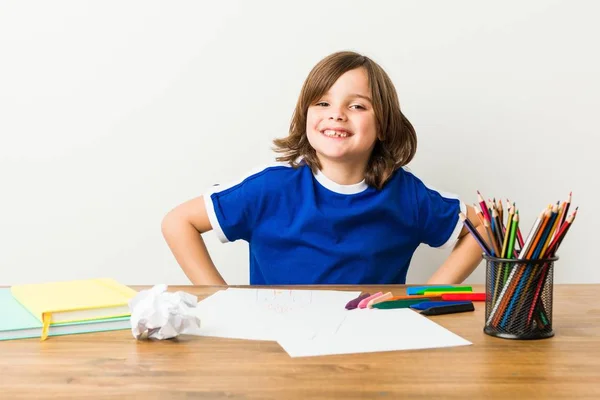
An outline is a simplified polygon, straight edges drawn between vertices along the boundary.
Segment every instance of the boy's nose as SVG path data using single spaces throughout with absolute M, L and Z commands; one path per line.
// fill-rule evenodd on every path
M 329 117 L 330 120 L 342 121 L 346 118 L 343 112 L 341 112 L 338 110 L 332 110 Z

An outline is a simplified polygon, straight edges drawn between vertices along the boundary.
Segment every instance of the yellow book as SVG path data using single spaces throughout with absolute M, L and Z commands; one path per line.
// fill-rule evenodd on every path
M 94 279 L 34 284 L 14 285 L 10 290 L 16 300 L 43 323 L 41 340 L 47 339 L 49 324 L 74 322 L 126 316 L 130 316 L 129 302 L 138 292 L 112 279 L 103 278 Z

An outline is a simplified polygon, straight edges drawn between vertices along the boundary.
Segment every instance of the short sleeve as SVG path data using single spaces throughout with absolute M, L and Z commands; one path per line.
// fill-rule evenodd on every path
M 256 210 L 260 210 L 262 191 L 260 185 L 260 174 L 255 174 L 233 183 L 216 185 L 211 188 L 204 194 L 204 198 L 206 209 L 210 223 L 218 238 L 223 243 L 236 241 L 240 239 L 249 241 L 251 234 L 256 223 Z
M 440 191 L 426 185 L 417 178 L 417 191 L 418 213 L 420 236 L 420 241 L 432 247 L 439 248 L 446 248 L 451 247 L 455 244 L 462 229 L 462 224 L 459 217 L 459 212 L 466 213 L 466 206 L 457 195 Z

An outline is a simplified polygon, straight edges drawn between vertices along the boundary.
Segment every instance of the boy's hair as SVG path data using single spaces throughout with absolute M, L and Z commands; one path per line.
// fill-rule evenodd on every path
M 288 162 L 294 167 L 298 167 L 301 162 L 305 162 L 314 172 L 321 168 L 315 151 L 308 141 L 306 134 L 307 113 L 309 106 L 329 90 L 341 75 L 348 71 L 362 67 L 367 71 L 376 123 L 377 139 L 365 171 L 365 182 L 369 185 L 381 189 L 395 170 L 409 163 L 416 153 L 417 140 L 415 131 L 411 123 L 401 112 L 395 87 L 386 72 L 375 62 L 369 58 L 354 52 L 345 51 L 334 53 L 321 60 L 310 72 L 304 83 L 291 121 L 289 134 L 286 138 L 274 139 L 275 151 L 282 154 L 276 161 Z

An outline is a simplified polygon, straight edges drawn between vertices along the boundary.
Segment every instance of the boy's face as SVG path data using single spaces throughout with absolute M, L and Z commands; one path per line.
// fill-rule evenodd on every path
M 371 91 L 369 85 L 367 71 L 363 68 L 358 68 L 344 73 L 324 95 L 308 107 L 306 132 L 309 142 L 316 152 L 321 164 L 329 162 L 350 162 L 366 166 L 377 138 L 375 116 L 371 99 Z

